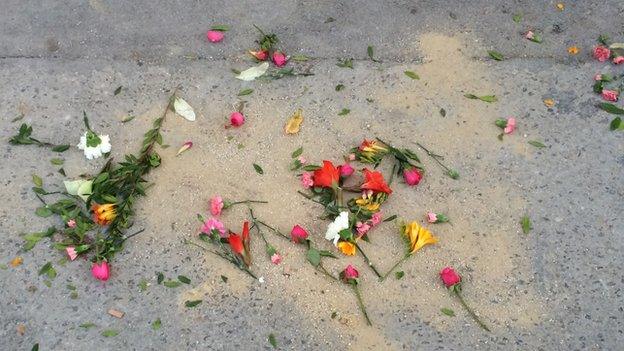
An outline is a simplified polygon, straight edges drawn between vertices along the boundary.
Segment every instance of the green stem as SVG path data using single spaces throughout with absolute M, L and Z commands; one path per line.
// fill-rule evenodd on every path
M 336 281 L 338 281 L 338 278 L 334 277 L 332 274 L 327 271 L 325 267 L 321 264 L 320 264 L 316 267 L 318 267 L 318 271 L 319 271 L 328 277 Z
M 411 254 L 406 254 L 403 258 L 395 263 L 390 270 L 381 277 L 380 276 L 380 281 L 384 281 L 396 268 L 410 257 L 411 257 Z
M 325 206 L 323 203 L 315 199 L 311 196 L 306 194 L 301 191 L 297 191 L 298 193 L 307 199 L 312 201 L 318 204 Z
M 435 154 L 426 148 L 421 144 L 417 142 L 416 144 L 422 149 L 435 161 L 444 169 L 448 172 L 452 171 L 438 159 L 442 157 L 442 156 Z
M 276 234 L 290 241 L 291 239 L 291 238 L 284 234 L 282 232 L 275 228 L 263 222 L 264 221 L 257 220 L 257 224 L 258 223 L 266 227 L 272 231 Z
M 362 255 L 367 264 L 373 271 L 377 276 L 378 278 L 382 278 L 381 274 L 378 271 L 371 261 L 364 252 L 359 245 L 355 241 L 355 245 L 358 250 Z
M 255 279 L 258 279 L 257 276 L 242 264 L 230 258 L 225 255 L 207 248 L 202 245 L 200 245 L 191 241 L 185 239 L 184 242 L 185 244 L 192 245 L 198 247 L 219 257 L 229 262 L 234 264 L 240 269 Z
M 461 295 L 459 291 L 455 290 L 455 292 L 460 302 L 466 310 L 477 323 L 480 327 L 489 332 L 490 332 L 490 330 L 479 318 L 466 303 Z
M 356 283 L 352 283 L 358 302 L 358 304 L 366 320 L 367 324 L 367 325 L 372 326 L 372 324 L 367 313 L 365 306 L 358 287 Z
M 244 204 L 257 203 L 261 203 L 265 204 L 269 202 L 268 201 L 256 200 L 245 200 L 241 201 L 237 201 L 229 203 L 229 207 L 239 204 Z

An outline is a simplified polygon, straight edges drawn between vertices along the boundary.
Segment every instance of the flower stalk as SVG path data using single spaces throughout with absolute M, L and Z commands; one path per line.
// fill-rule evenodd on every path
M 379 280 L 382 281 L 383 281 L 399 266 L 409 258 L 411 257 L 411 253 L 407 253 L 406 255 L 394 264 L 390 270 L 386 272 L 383 276 L 381 276 Z
M 448 167 L 440 161 L 444 159 L 444 157 L 443 156 L 435 154 L 426 148 L 421 144 L 417 142 L 416 144 L 427 153 L 427 155 L 431 157 L 439 165 L 447 172 L 444 173 L 453 179 L 458 179 L 459 177 L 459 173 L 455 170 Z
M 362 255 L 362 256 L 367 264 L 372 270 L 378 278 L 382 278 L 381 274 L 379 272 L 368 257 L 364 252 L 361 247 L 356 243 L 358 242 L 354 242 L 355 245 L 357 249 Z
M 489 332 L 491 330 L 487 327 L 467 304 L 461 294 L 460 289 L 453 289 L 453 291 L 458 298 L 460 302 L 464 308 L 480 327 Z
M 358 286 L 357 282 L 354 282 L 350 284 L 352 284 L 354 291 L 355 292 L 359 307 L 366 320 L 367 324 L 367 325 L 372 326 L 372 323 L 369 317 L 360 292 Z

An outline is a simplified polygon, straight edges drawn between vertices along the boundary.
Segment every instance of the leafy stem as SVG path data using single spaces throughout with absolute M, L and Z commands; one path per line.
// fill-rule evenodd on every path
M 444 159 L 444 157 L 443 156 L 436 154 L 432 152 L 421 144 L 417 142 L 416 144 L 427 153 L 427 155 L 433 159 L 439 165 L 445 170 L 447 175 L 453 179 L 458 179 L 459 177 L 459 173 L 455 170 L 448 167 L 440 161 Z
M 366 254 L 364 252 L 360 246 L 356 242 L 354 243 L 357 249 L 362 255 L 368 266 L 371 268 L 378 278 L 382 278 L 381 274 L 378 271 Z
M 402 258 L 393 265 L 391 269 L 382 276 L 381 276 L 379 280 L 382 281 L 383 281 L 400 265 L 409 258 L 411 257 L 411 254 L 408 253 Z
M 366 320 L 367 324 L 367 325 L 372 326 L 372 324 L 368 315 L 360 292 L 358 286 L 356 282 L 350 284 L 352 284 L 352 285 L 357 298 L 358 304 Z
M 459 300 L 462 305 L 470 315 L 477 323 L 480 327 L 489 332 L 490 332 L 490 330 L 479 318 L 472 310 L 467 304 L 463 298 L 459 290 L 457 289 L 456 289 L 452 291 L 454 291 Z

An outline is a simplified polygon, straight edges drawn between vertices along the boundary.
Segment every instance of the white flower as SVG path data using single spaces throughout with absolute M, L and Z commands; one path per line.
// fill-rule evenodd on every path
M 345 229 L 349 229 L 349 214 L 347 211 L 343 211 L 338 215 L 333 222 L 329 224 L 325 236 L 326 239 L 334 242 L 334 245 L 336 245 L 340 237 L 339 232 Z
M 265 278 L 262 276 L 258 278 L 259 283 L 261 284 L 265 283 Z
M 84 150 L 85 157 L 90 160 L 92 159 L 101 157 L 102 155 L 111 151 L 110 139 L 108 135 L 101 135 L 97 136 L 94 132 L 88 131 L 83 134 L 80 138 L 80 142 L 77 146 L 79 149 Z

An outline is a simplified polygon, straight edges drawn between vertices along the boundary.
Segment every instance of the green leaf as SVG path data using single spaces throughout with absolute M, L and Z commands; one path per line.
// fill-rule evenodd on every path
M 451 169 L 446 172 L 446 173 L 449 177 L 455 180 L 459 179 L 460 176 L 458 171 L 454 170 L 455 169 Z
M 31 351 L 39 351 L 39 343 L 36 343 L 36 345 L 35 343 L 31 349 Z
M 254 90 L 250 88 L 246 89 L 244 89 L 239 92 L 238 95 L 239 96 L 243 96 L 252 94 Z
M 350 109 L 344 108 L 338 113 L 339 116 L 343 116 L 348 114 L 350 113 Z
M 528 145 L 529 144 L 533 146 L 539 148 L 543 148 L 547 146 L 542 143 L 542 142 L 534 140 L 530 140 L 532 141 L 528 141 Z
M 297 62 L 301 62 L 308 61 L 310 58 L 307 56 L 302 54 L 298 54 L 291 57 L 290 60 L 296 61 Z
M 276 349 L 277 347 L 277 342 L 274 334 L 272 332 L 270 335 L 269 333 L 268 339 L 269 343 L 273 346 L 272 347 Z
M 217 31 L 221 31 L 224 32 L 229 30 L 230 29 L 228 25 L 213 25 L 211 28 L 211 30 Z
M 318 267 L 321 261 L 321 256 L 319 251 L 313 248 L 310 248 L 307 253 L 307 258 L 310 263 L 315 267 Z
M 624 115 L 624 109 L 622 109 L 615 105 L 610 103 L 600 103 L 599 102 L 598 107 L 607 112 L 613 114 L 620 115 Z
M 528 234 L 531 230 L 532 229 L 532 225 L 530 220 L 528 216 L 523 216 L 521 219 L 520 223 L 524 234 Z
M 264 174 L 264 172 L 260 165 L 254 163 L 253 166 L 255 170 L 258 174 Z
M 160 272 L 157 272 L 157 284 L 161 284 L 164 280 L 164 274 Z
M 185 303 L 185 307 L 190 308 L 194 307 L 202 303 L 204 301 L 202 300 L 193 300 L 191 301 L 186 301 Z
M 45 206 L 43 206 L 36 209 L 35 214 L 40 217 L 45 218 L 50 217 L 53 213 L 52 211 Z
M 396 273 L 395 271 L 395 276 L 397 280 L 399 280 L 403 278 L 405 273 L 403 272 L 405 271 L 397 271 Z
M 121 121 L 121 123 L 125 123 L 129 122 L 135 118 L 135 116 L 133 115 L 128 115 L 124 117 Z
M 52 151 L 57 152 L 63 152 L 69 149 L 70 147 L 70 145 L 57 145 L 52 148 Z
M 447 308 L 441 308 L 441 312 L 446 315 L 449 316 L 453 317 L 455 316 L 455 312 L 451 309 Z
M 501 61 L 504 60 L 504 55 L 499 52 L 491 50 L 492 51 L 488 51 L 489 56 L 493 59 L 497 61 Z
M 47 278 L 53 279 L 56 277 L 57 273 L 55 269 L 53 267 L 51 263 L 52 262 L 48 262 L 39 270 L 38 274 L 41 275 L 45 274 L 49 277 Z
M 54 158 L 49 161 L 54 165 L 62 165 L 64 162 L 64 160 L 59 158 Z
M 88 329 L 96 326 L 95 324 L 91 322 L 86 322 L 88 323 L 84 323 L 80 325 L 78 326 L 85 329 Z
M 392 221 L 397 218 L 397 215 L 393 215 L 383 220 L 383 222 L 388 222 Z
M 381 61 L 374 58 L 374 47 L 369 45 L 367 48 L 367 54 L 371 61 L 375 62 L 380 63 Z
M 307 165 L 303 167 L 303 170 L 308 171 L 314 171 L 320 169 L 321 169 L 321 167 L 317 165 Z
M 146 291 L 148 287 L 148 283 L 146 279 L 142 279 L 139 283 L 138 285 L 140 293 Z
M 178 281 L 168 280 L 163 282 L 163 285 L 169 288 L 176 288 L 180 286 L 181 286 L 182 283 Z
M 514 14 L 512 18 L 514 22 L 519 23 L 522 19 L 522 14 L 518 13 L 516 14 Z
M 617 117 L 613 119 L 610 124 L 610 130 L 613 131 L 621 129 L 624 129 L 624 123 L 622 123 L 622 121 L 620 117 Z
M 415 80 L 419 80 L 420 79 L 419 75 L 412 71 L 404 71 L 404 74 L 410 78 Z
M 338 67 L 347 68 L 353 69 L 353 59 L 346 59 L 339 61 L 337 64 Z
M 299 157 L 301 154 L 302 156 L 303 151 L 303 147 L 302 146 L 297 149 L 291 154 L 291 158 L 294 158 L 292 159 Z
M 473 99 L 478 99 L 482 101 L 487 102 L 489 103 L 498 101 L 497 97 L 495 95 L 491 95 L 479 96 L 472 94 L 466 94 L 464 95 L 466 98 Z
M 338 84 L 337 86 L 336 84 L 335 91 L 337 91 L 337 92 L 342 90 L 346 87 L 342 84 Z
M 191 282 L 191 281 L 188 277 L 181 275 L 179 275 L 178 278 L 179 281 L 185 284 L 190 284 Z
M 223 282 L 226 283 L 227 283 L 228 279 L 228 277 L 223 275 L 220 276 Z
M 32 181 L 35 185 L 36 186 L 40 188 L 43 184 L 43 180 L 37 175 L 36 174 L 32 174 Z
M 117 87 L 114 91 L 114 96 L 118 95 L 121 91 L 122 90 L 122 86 Z
M 446 110 L 443 108 L 441 108 L 439 112 L 442 117 L 445 117 L 446 115 Z
M 151 324 L 151 328 L 154 330 L 159 330 L 161 327 L 161 320 L 162 319 L 158 318 Z
M 120 333 L 116 330 L 110 329 L 106 330 L 104 330 L 101 335 L 105 337 L 113 337 L 118 335 Z

